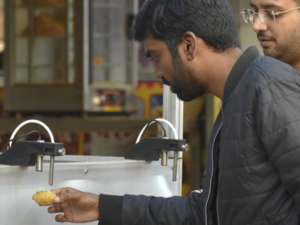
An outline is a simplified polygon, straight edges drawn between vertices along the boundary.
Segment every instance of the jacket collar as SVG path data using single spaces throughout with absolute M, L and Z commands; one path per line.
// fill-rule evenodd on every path
M 229 75 L 225 85 L 223 98 L 223 102 L 225 102 L 229 97 L 236 86 L 245 73 L 248 68 L 254 60 L 261 56 L 260 55 L 256 47 L 254 46 L 250 46 L 239 58 L 235 64 Z

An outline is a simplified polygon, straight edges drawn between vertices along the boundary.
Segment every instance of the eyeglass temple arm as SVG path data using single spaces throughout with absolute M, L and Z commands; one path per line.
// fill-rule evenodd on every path
M 277 16 L 278 15 L 291 11 L 295 10 L 300 9 L 300 7 L 295 7 L 297 8 L 294 8 L 280 12 L 274 12 L 274 14 L 273 15 Z

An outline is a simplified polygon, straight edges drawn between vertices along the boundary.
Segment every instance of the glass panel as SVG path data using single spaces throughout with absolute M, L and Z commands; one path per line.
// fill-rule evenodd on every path
M 34 73 L 33 82 L 43 83 L 43 81 L 47 82 L 47 83 L 51 81 L 56 82 L 63 82 L 66 74 L 66 53 L 65 49 L 60 46 L 65 46 L 65 42 L 66 42 L 64 38 L 41 37 L 37 37 L 34 39 L 33 50 L 33 63 L 34 61 L 33 67 L 35 68 Z
M 4 55 L 5 44 L 4 41 L 4 9 L 3 11 L 4 5 L 4 0 L 0 0 L 0 77 L 3 77 L 3 73 Z
M 58 76 L 63 72 L 59 69 L 61 68 L 54 67 L 50 65 L 51 66 L 35 66 L 34 69 L 34 74 L 37 76 L 34 78 L 34 82 L 37 83 L 51 83 L 55 80 L 56 81 L 61 81 L 61 76 Z
M 35 37 L 64 37 L 66 33 L 65 19 L 64 16 L 65 12 L 64 8 L 52 8 L 54 9 L 48 8 L 38 8 L 35 10 L 34 23 L 34 33 Z
M 18 3 L 26 6 L 26 5 L 30 4 L 31 1 L 33 1 L 33 4 L 38 7 L 61 7 L 65 5 L 66 0 L 17 0 Z
M 28 9 L 24 7 L 22 7 L 21 1 L 17 1 L 16 3 L 17 7 L 15 11 L 15 18 L 16 22 L 15 27 L 15 82 L 18 83 L 27 83 L 29 80 L 28 72 L 29 58 L 28 46 L 29 40 L 28 41 L 29 32 Z
M 30 84 L 73 84 L 75 79 L 74 56 L 74 33 L 73 29 L 74 23 L 74 12 L 72 0 L 16 0 L 16 50 L 16 68 L 27 66 L 27 82 Z M 24 68 L 22 73 L 16 73 L 16 83 L 25 82 L 24 77 Z
M 138 47 L 138 72 L 139 80 L 144 81 L 160 81 L 160 79 L 157 79 L 154 74 L 153 66 L 153 62 L 148 58 L 145 55 L 144 46 L 141 44 L 139 44 Z M 139 0 L 139 7 L 142 7 L 143 3 L 144 5 L 145 0 Z
M 68 0 L 67 3 L 67 25 L 68 23 L 67 30 L 67 76 L 66 83 L 67 81 L 70 85 L 71 84 L 75 82 L 75 68 L 74 64 L 75 56 L 75 49 L 74 26 L 74 17 L 75 15 L 73 5 L 73 0 Z
M 17 67 L 15 71 L 16 78 L 15 82 L 16 80 L 16 83 L 22 83 L 24 84 L 28 83 L 29 78 L 28 75 L 28 71 L 27 67 L 22 66 L 24 67 L 18 66 L 20 67 Z
M 22 7 L 23 6 L 25 1 L 23 0 L 15 0 L 15 3 L 16 7 Z M 27 2 L 27 1 L 26 0 L 26 2 Z
M 16 40 L 16 49 L 15 53 L 16 59 L 16 67 L 27 67 L 28 65 L 28 39 L 25 37 L 17 37 Z
M 91 44 L 92 58 L 91 62 L 93 67 L 92 72 L 92 84 L 104 82 L 113 83 L 128 83 L 128 66 L 131 60 L 131 55 L 128 53 L 133 49 L 129 49 L 127 42 L 129 41 L 127 37 L 128 8 L 130 8 L 130 4 L 124 0 L 94 0 L 92 4 L 92 42 Z

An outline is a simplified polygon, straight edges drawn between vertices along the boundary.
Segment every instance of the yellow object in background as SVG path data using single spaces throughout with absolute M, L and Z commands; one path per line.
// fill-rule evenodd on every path
M 222 107 L 222 102 L 218 97 L 214 96 L 213 99 L 213 121 L 214 123 L 218 115 L 220 110 Z
M 54 204 L 54 199 L 56 196 L 56 194 L 54 192 L 50 191 L 36 191 L 36 193 L 33 197 L 33 198 L 38 204 L 42 206 L 46 206 Z
M 141 81 L 138 83 L 137 90 L 138 106 L 137 113 L 139 117 L 150 118 L 157 118 L 162 117 L 162 111 L 163 89 L 163 83 L 160 81 Z

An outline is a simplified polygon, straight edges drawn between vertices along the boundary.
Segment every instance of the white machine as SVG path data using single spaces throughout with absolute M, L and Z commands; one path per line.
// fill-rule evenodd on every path
M 97 194 L 101 193 L 106 194 L 118 195 L 129 194 L 141 194 L 168 197 L 175 195 L 180 195 L 180 181 L 172 182 L 170 178 L 172 173 L 171 159 L 168 167 L 162 167 L 159 162 L 150 162 L 127 160 L 122 158 L 110 157 L 97 157 L 93 156 L 89 157 L 79 156 L 64 156 L 60 157 L 56 157 L 54 177 L 54 184 L 50 188 L 47 183 L 47 174 L 49 171 L 50 163 L 45 160 L 44 168 L 44 172 L 36 172 L 34 167 L 28 167 L 8 166 L 0 165 L 0 177 L 1 181 L 0 188 L 0 209 L 1 225 L 15 225 L 19 224 L 28 225 L 53 225 L 57 224 L 53 215 L 49 214 L 46 207 L 40 207 L 33 201 L 31 197 L 38 190 L 45 190 L 63 187 L 72 187 L 83 191 Z M 95 225 L 99 222 L 94 222 L 89 224 Z
M 114 195 L 133 194 L 140 194 L 164 197 L 170 197 L 174 195 L 181 195 L 181 185 L 182 165 L 181 152 L 177 152 L 172 156 L 168 155 L 169 159 L 163 157 L 163 162 L 155 161 L 150 162 L 133 160 L 127 160 L 122 158 L 116 157 L 80 156 L 63 156 L 62 146 L 51 145 L 49 148 L 32 147 L 41 151 L 49 151 L 42 161 L 41 156 L 37 154 L 36 162 L 32 164 L 40 165 L 35 168 L 32 166 L 18 166 L 0 165 L 0 178 L 1 182 L 0 187 L 0 211 L 1 225 L 23 224 L 24 225 L 50 225 L 57 224 L 54 219 L 54 215 L 49 214 L 46 207 L 39 207 L 31 198 L 34 193 L 38 190 L 47 190 L 62 187 L 72 187 L 83 191 L 97 194 L 101 193 Z M 183 114 L 183 105 L 166 87 L 164 94 L 164 118 L 171 122 L 175 127 L 170 126 L 166 127 L 170 138 L 182 138 Z M 49 171 L 49 184 L 54 186 L 49 186 L 47 180 L 47 174 Z M 4 150 L 0 157 L 6 155 Z M 54 165 L 54 156 L 58 156 L 55 160 L 55 168 Z M 33 146 L 46 146 L 44 145 L 36 144 Z M 174 133 L 174 127 L 178 134 Z M 53 146 L 53 153 L 50 153 Z M 31 149 L 27 151 L 36 151 Z M 162 163 L 167 166 L 161 166 Z M 96 222 L 91 223 L 96 225 Z

